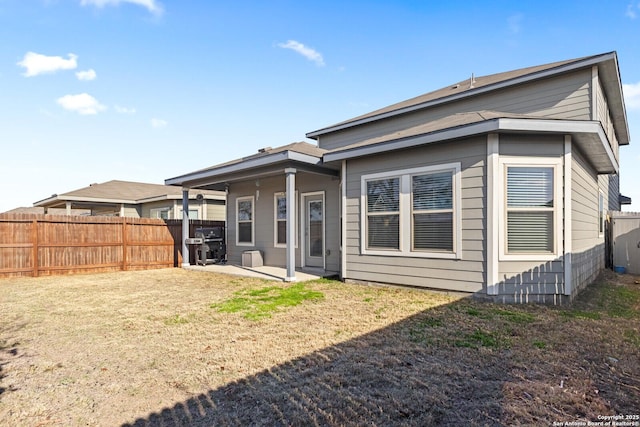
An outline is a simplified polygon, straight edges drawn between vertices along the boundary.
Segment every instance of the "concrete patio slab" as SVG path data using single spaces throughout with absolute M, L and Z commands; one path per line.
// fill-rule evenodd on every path
M 261 278 L 266 280 L 285 281 L 286 273 L 286 268 L 269 266 L 251 267 L 245 267 L 229 264 L 209 264 L 205 266 L 199 265 L 184 266 L 184 269 L 196 271 L 201 271 L 225 274 L 249 277 Z M 335 272 L 328 272 L 322 269 L 316 269 L 306 268 L 304 269 L 296 269 L 296 282 L 315 280 L 319 278 L 331 276 L 335 275 Z

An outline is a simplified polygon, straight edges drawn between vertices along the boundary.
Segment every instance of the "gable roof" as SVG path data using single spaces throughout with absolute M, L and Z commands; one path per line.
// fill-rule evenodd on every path
M 321 135 L 422 109 L 435 107 L 442 104 L 523 83 L 556 75 L 591 66 L 598 65 L 603 76 L 602 83 L 608 99 L 612 107 L 612 115 L 620 145 L 629 144 L 629 136 L 616 52 L 601 54 L 529 67 L 485 76 L 480 76 L 462 81 L 445 87 L 374 111 L 306 134 L 308 138 L 316 139 Z
M 116 180 L 112 180 L 104 183 L 96 183 L 83 188 L 60 194 L 55 194 L 48 198 L 35 202 L 33 206 L 44 206 L 48 207 L 59 206 L 63 206 L 68 201 L 77 202 L 100 203 L 113 203 L 136 204 L 161 200 L 182 198 L 182 189 L 174 186 Z M 202 194 L 206 199 L 221 200 L 225 200 L 225 193 L 216 191 L 201 190 L 190 192 L 189 197 L 195 199 L 197 194 Z

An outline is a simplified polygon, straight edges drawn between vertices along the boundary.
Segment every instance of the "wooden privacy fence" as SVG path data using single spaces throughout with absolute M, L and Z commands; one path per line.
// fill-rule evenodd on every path
M 0 214 L 0 277 L 55 275 L 126 270 L 137 270 L 173 267 L 182 264 L 182 224 L 180 220 L 171 220 L 119 217 L 38 215 L 30 214 Z M 190 220 L 190 237 L 197 226 L 224 225 L 224 222 Z

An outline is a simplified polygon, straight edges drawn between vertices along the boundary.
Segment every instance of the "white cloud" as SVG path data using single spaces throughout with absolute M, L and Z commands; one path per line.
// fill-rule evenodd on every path
M 152 118 L 150 122 L 152 127 L 158 129 L 165 128 L 168 124 L 168 122 L 162 119 L 154 118 Z
M 136 112 L 136 108 L 124 107 L 117 105 L 115 105 L 114 108 L 117 113 L 122 114 L 135 114 Z
M 631 19 L 636 19 L 637 15 L 636 10 L 636 8 L 633 3 L 629 3 L 631 4 L 628 4 L 627 9 L 625 15 Z M 638 4 L 638 8 L 640 8 L 640 4 Z
M 507 22 L 509 30 L 512 34 L 516 34 L 520 32 L 522 28 L 522 23 L 524 16 L 523 14 L 519 13 L 508 17 Z
M 98 113 L 98 112 L 106 110 L 106 107 L 98 102 L 94 97 L 86 93 L 75 95 L 66 95 L 57 99 L 57 103 L 63 108 L 67 110 L 76 112 L 82 115 L 93 115 Z
M 26 69 L 24 76 L 29 77 L 47 73 L 53 73 L 59 70 L 67 70 L 77 68 L 77 55 L 72 54 L 68 54 L 69 59 L 65 59 L 60 56 L 48 56 L 32 52 L 27 52 L 22 60 L 16 64 Z
M 290 49 L 300 54 L 309 60 L 316 63 L 319 66 L 324 66 L 325 64 L 322 55 L 318 52 L 312 48 L 310 48 L 299 42 L 294 40 L 289 40 L 285 43 L 279 43 L 278 46 L 285 49 Z
M 85 81 L 91 81 L 96 79 L 97 77 L 95 70 L 91 69 L 90 69 L 86 71 L 79 71 L 75 73 L 76 77 L 80 80 Z
M 622 84 L 626 108 L 631 109 L 636 109 L 640 108 L 640 82 L 636 83 L 630 84 Z
M 150 12 L 158 16 L 162 15 L 164 11 L 162 5 L 155 0 L 81 0 L 81 6 L 92 5 L 101 8 L 105 6 L 117 6 L 122 3 L 127 3 L 141 6 L 146 8 Z

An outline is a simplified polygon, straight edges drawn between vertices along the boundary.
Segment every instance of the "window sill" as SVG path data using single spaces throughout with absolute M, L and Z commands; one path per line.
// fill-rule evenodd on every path
M 457 253 L 445 252 L 402 252 L 398 250 L 365 250 L 361 251 L 362 256 L 363 255 L 390 256 L 394 257 L 417 258 L 442 259 L 461 259 L 461 255 Z
M 552 261 L 561 259 L 561 255 L 555 254 L 500 254 L 499 261 L 531 261 L 535 262 L 542 261 Z

